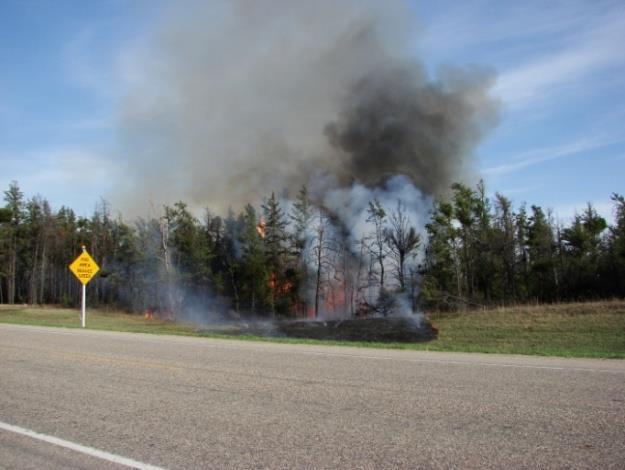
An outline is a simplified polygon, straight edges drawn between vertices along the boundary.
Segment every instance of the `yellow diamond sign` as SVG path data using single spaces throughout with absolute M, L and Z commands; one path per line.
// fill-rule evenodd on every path
M 70 265 L 69 268 L 82 284 L 86 285 L 96 274 L 101 269 L 85 249 Z

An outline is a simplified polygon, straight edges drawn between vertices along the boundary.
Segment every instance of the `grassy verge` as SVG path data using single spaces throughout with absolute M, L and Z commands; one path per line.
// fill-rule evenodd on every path
M 111 311 L 96 309 L 87 309 L 87 328 L 91 329 L 143 333 L 183 335 L 195 335 L 195 326 L 186 324 L 160 320 L 145 320 L 141 315 L 132 315 L 116 311 Z M 5 323 L 73 328 L 80 328 L 80 310 L 50 307 L 10 306 L 5 305 L 0 307 L 0 322 Z
M 496 309 L 476 310 L 453 314 L 434 314 L 430 315 L 432 321 L 441 331 L 435 346 L 437 350 L 580 357 L 625 358 L 625 302 L 621 301 L 594 302 L 510 307 Z
M 578 357 L 625 358 L 625 301 L 609 301 L 572 304 L 525 306 L 483 310 L 473 310 L 460 313 L 431 313 L 430 318 L 439 330 L 439 339 L 427 343 L 411 344 L 387 344 L 358 342 L 238 337 L 242 339 L 304 344 L 326 344 L 439 351 L 453 351 Z M 141 316 L 101 310 L 88 310 L 88 328 L 95 329 L 161 334 L 220 337 L 227 337 L 217 333 L 199 333 L 193 325 L 159 320 L 146 320 Z M 23 306 L 1 306 L 0 311 L 0 322 L 22 324 L 63 327 L 80 327 L 78 310 L 53 308 L 38 308 Z

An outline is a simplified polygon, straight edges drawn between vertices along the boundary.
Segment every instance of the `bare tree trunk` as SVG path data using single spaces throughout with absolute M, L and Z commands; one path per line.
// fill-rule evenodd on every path
M 398 265 L 399 263 L 398 270 L 398 276 L 400 284 L 400 288 L 402 292 L 405 291 L 405 275 L 404 271 L 405 257 L 404 253 L 400 251 L 399 256 Z
M 319 308 L 319 300 L 321 283 L 322 265 L 322 249 L 321 245 L 322 245 L 321 241 L 323 236 L 323 231 L 321 231 L 321 237 L 319 241 L 319 248 L 317 251 L 317 265 L 316 276 L 315 299 L 315 318 L 319 317 L 318 316 Z
M 357 296 L 356 302 L 357 301 L 361 300 L 363 295 L 362 292 L 363 286 L 361 282 L 362 274 L 364 265 L 364 261 L 365 257 L 364 258 L 365 250 L 366 246 L 364 236 L 360 242 L 360 255 L 358 258 L 358 266 L 355 283 L 356 282 Z M 352 314 L 354 316 L 355 311 L 353 311 Z
M 370 257 L 370 259 L 368 271 L 368 281 L 367 290 L 368 294 L 367 303 L 370 304 L 373 296 L 372 295 L 372 289 L 375 282 L 374 269 L 374 261 L 373 257 Z
M 163 261 L 165 272 L 166 296 L 168 315 L 174 315 L 176 306 L 172 283 L 172 269 L 170 252 L 168 248 L 169 232 L 169 224 L 166 218 L 162 216 L 160 223 L 161 240 L 163 256 Z
M 342 273 L 343 281 L 343 310 L 344 308 L 343 316 L 347 311 L 351 317 L 353 312 L 352 297 L 351 292 L 353 292 L 351 279 L 348 273 L 350 272 L 349 265 L 348 254 L 349 250 L 344 246 L 342 255 L 343 259 Z M 348 301 L 349 303 L 349 308 L 348 305 Z
M 9 304 L 15 304 L 16 284 L 16 258 L 15 237 L 13 234 L 13 240 L 9 256 L 9 269 L 7 283 L 7 300 Z
M 37 303 L 37 287 L 38 283 L 37 280 L 37 276 L 38 272 L 37 267 L 39 256 L 39 242 L 36 242 L 35 249 L 33 254 L 32 265 L 30 274 L 28 300 L 29 305 L 33 305 Z
M 326 220 L 322 212 L 319 212 L 319 221 L 316 230 L 316 244 L 313 248 L 313 252 L 315 256 L 316 266 L 315 291 L 315 306 L 314 313 L 316 319 L 319 314 L 319 302 L 321 291 L 324 260 L 324 254 L 326 242 L 325 240 Z
M 44 300 L 45 290 L 45 286 L 47 255 L 47 244 L 44 238 L 42 249 L 39 280 L 38 293 L 37 295 L 39 304 L 43 304 L 45 299 Z
M 230 266 L 228 270 L 229 271 L 231 283 L 232 285 L 233 293 L 235 305 L 235 311 L 239 313 L 240 307 L 240 302 L 238 290 L 234 275 L 234 271 Z

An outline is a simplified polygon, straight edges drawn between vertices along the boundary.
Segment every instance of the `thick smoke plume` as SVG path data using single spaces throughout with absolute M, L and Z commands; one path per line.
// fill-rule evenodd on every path
M 369 186 L 377 186 L 390 177 L 400 174 L 409 177 L 417 187 L 427 194 L 433 194 L 444 190 L 467 169 L 465 164 L 487 124 L 491 124 L 494 108 L 485 92 L 485 76 L 477 72 L 447 71 L 438 83 L 428 82 L 419 65 L 408 63 L 392 64 L 383 69 L 372 71 L 353 85 L 343 103 L 338 119 L 325 128 L 331 144 L 339 151 L 335 173 L 344 184 L 354 180 Z
M 122 111 L 122 156 L 116 205 L 131 214 L 145 214 L 146 206 L 183 200 L 198 208 L 209 206 L 218 210 L 257 201 L 276 190 L 288 197 L 313 178 L 326 182 L 330 189 L 348 188 L 357 183 L 368 188 L 379 187 L 393 175 L 405 175 L 423 194 L 435 194 L 470 171 L 472 151 L 485 131 L 496 122 L 497 105 L 488 95 L 492 80 L 485 71 L 444 69 L 432 80 L 414 54 L 417 41 L 415 12 L 408 1 L 346 0 L 292 1 L 215 0 L 177 3 L 167 15 L 153 43 L 138 48 L 128 61 L 134 85 Z

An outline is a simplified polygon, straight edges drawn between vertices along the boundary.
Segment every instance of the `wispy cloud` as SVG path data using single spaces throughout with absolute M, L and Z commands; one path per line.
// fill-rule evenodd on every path
M 517 67 L 510 68 L 500 75 L 494 91 L 507 103 L 513 106 L 528 106 L 536 100 L 543 100 L 564 90 L 570 91 L 581 88 L 592 89 L 593 85 L 588 79 L 597 79 L 596 74 L 625 65 L 625 56 L 621 45 L 625 42 L 625 14 L 620 8 L 614 17 L 608 19 L 579 34 L 569 45 L 545 53 Z
M 420 48 L 432 61 L 461 63 L 469 58 L 494 67 L 501 72 L 494 92 L 508 104 L 515 107 L 522 107 L 554 97 L 564 91 L 577 91 L 583 86 L 592 91 L 586 80 L 596 74 L 625 64 L 625 58 L 621 46 L 625 41 L 625 5 L 622 0 L 568 0 L 564 2 L 549 2 L 530 0 L 523 2 L 503 2 L 488 0 L 477 0 L 470 2 L 456 3 L 436 2 L 437 6 L 423 6 L 424 13 L 430 12 L 423 25 L 424 32 Z
M 437 55 L 455 54 L 468 49 L 475 48 L 493 50 L 492 45 L 509 50 L 504 43 L 513 42 L 516 49 L 519 41 L 526 43 L 540 36 L 544 47 L 549 38 L 556 37 L 560 41 L 578 33 L 583 25 L 592 16 L 596 6 L 585 1 L 579 2 L 569 1 L 563 9 L 555 3 L 535 2 L 503 2 L 483 0 L 471 2 L 453 2 L 453 6 L 440 2 L 440 11 L 424 25 L 423 46 Z
M 583 153 L 591 151 L 611 145 L 624 142 L 625 138 L 617 138 L 613 137 L 609 138 L 583 139 L 567 144 L 534 149 L 508 158 L 511 162 L 483 169 L 482 174 L 490 176 L 497 176 L 512 173 L 540 163 Z

